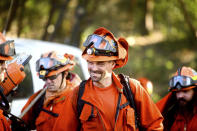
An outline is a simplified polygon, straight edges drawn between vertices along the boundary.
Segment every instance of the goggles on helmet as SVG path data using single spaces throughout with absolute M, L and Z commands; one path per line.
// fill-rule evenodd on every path
M 189 86 L 195 86 L 193 85 L 197 84 L 197 81 L 192 79 L 192 78 L 187 76 L 183 76 L 177 75 L 179 76 L 175 76 L 170 79 L 169 84 L 170 90 L 169 88 L 170 91 L 174 89 L 177 89 L 177 84 L 180 84 L 181 88 L 185 88 Z M 179 89 L 180 91 L 180 88 Z
M 63 62 L 57 60 L 53 58 L 45 57 L 47 58 L 42 58 L 38 60 L 37 59 L 36 66 L 36 71 L 38 72 L 43 69 L 46 70 L 54 70 L 58 68 L 59 66 L 68 64 L 69 63 L 69 59 L 67 59 L 65 63 L 61 63 Z
M 14 42 L 12 39 L 11 41 L 7 41 L 1 44 L 0 45 L 0 55 L 8 57 L 8 56 L 12 56 L 15 55 L 15 47 Z
M 96 50 L 107 51 L 109 51 L 115 53 L 117 52 L 116 46 L 117 48 L 117 43 L 115 41 L 111 40 L 110 42 L 102 37 L 98 35 L 94 34 L 90 35 L 89 35 L 85 42 L 84 41 L 83 46 L 88 47 L 90 47 L 92 44 L 93 46 Z

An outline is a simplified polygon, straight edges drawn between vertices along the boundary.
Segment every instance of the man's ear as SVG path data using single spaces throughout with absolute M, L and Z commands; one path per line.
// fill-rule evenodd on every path
M 113 69 L 116 65 L 116 61 L 112 61 Z

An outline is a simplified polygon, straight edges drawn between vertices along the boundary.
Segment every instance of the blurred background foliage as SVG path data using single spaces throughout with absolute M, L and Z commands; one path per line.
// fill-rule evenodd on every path
M 81 48 L 81 45 L 85 38 L 97 28 L 101 26 L 105 27 L 114 33 L 116 37 L 124 36 L 130 44 L 128 64 L 123 68 L 116 70 L 117 73 L 122 72 L 134 78 L 145 77 L 151 80 L 154 85 L 154 93 L 152 96 L 155 102 L 162 97 L 168 92 L 168 83 L 169 79 L 178 67 L 185 65 L 197 69 L 197 57 L 196 53 L 197 45 L 197 7 L 196 9 L 197 0 L 126 0 L 46 0 L 0 0 L 0 30 L 6 32 L 6 36 L 17 37 L 21 37 L 59 42 L 63 44 L 69 44 Z

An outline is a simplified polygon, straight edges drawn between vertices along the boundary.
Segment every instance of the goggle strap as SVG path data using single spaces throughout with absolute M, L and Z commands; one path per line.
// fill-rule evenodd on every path
M 178 70 L 178 76 L 181 76 L 181 73 L 182 67 L 179 67 Z
M 52 53 L 51 51 L 48 55 L 49 59 L 51 57 Z

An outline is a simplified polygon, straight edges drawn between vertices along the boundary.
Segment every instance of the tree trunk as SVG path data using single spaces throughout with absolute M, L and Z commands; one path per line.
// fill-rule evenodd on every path
M 79 47 L 80 47 L 81 36 L 81 32 L 82 34 L 85 28 L 86 29 L 92 22 L 92 17 L 99 6 L 99 2 L 101 2 L 101 0 L 97 1 L 99 0 L 79 0 L 78 2 L 78 6 L 76 7 L 75 14 L 75 22 L 72 28 L 71 35 L 70 43 L 74 46 Z M 90 4 L 91 6 L 88 5 Z
M 194 26 L 193 25 L 191 20 L 190 19 L 187 11 L 184 3 L 182 0 L 178 0 L 178 2 L 179 2 L 181 7 L 181 11 L 183 12 L 184 17 L 187 24 L 190 29 L 191 33 L 196 41 L 197 39 L 197 32 Z
M 70 43 L 74 46 L 79 47 L 80 39 L 81 34 L 83 30 L 81 27 L 82 26 L 81 23 L 83 22 L 81 22 L 84 18 L 85 14 L 85 10 L 83 6 L 82 8 L 79 4 L 76 8 L 75 15 L 75 22 L 73 26 L 71 34 L 71 38 Z
M 48 15 L 49 16 L 46 24 L 44 28 L 44 32 L 42 36 L 42 40 L 46 40 L 47 39 L 48 31 L 47 32 L 49 25 L 50 25 L 55 12 L 57 8 L 56 4 L 56 0 L 52 0 L 50 1 L 51 5 L 50 3 L 51 7 L 51 8 Z
M 67 8 L 68 4 L 70 1 L 71 0 L 65 0 L 64 4 L 62 6 L 57 20 L 55 25 L 54 32 L 50 35 L 49 40 L 50 41 L 52 41 L 54 38 L 57 32 L 57 31 L 61 25 L 63 21 L 64 17 L 64 14 Z
M 10 11 L 8 15 L 8 19 L 7 19 L 5 28 L 4 29 L 5 32 L 9 31 L 12 23 L 16 15 L 17 10 L 19 6 L 19 0 L 14 0 L 10 2 L 14 2 L 11 4 L 13 4 Z
M 17 37 L 21 37 L 20 36 L 23 26 L 23 21 L 25 9 L 25 4 L 27 0 L 21 0 L 20 3 L 19 7 L 20 5 L 19 12 L 19 16 L 17 18 L 17 22 L 18 26 L 16 27 L 18 27 L 17 30 Z

